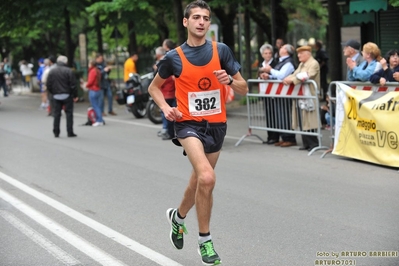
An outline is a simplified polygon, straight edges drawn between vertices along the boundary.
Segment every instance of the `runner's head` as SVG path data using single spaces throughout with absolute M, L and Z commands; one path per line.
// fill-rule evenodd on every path
M 204 1 L 202 0 L 198 0 L 190 3 L 186 6 L 184 13 L 184 18 L 188 19 L 189 18 L 191 14 L 191 10 L 195 8 L 199 8 L 208 10 L 209 12 L 209 17 L 210 19 L 211 10 L 210 6 Z

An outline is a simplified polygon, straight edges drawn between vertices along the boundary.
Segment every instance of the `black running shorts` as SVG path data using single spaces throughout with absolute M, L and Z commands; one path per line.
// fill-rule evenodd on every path
M 176 139 L 179 138 L 195 137 L 200 139 L 204 146 L 205 153 L 212 153 L 220 151 L 222 147 L 226 133 L 227 129 L 227 123 L 209 123 L 205 119 L 201 122 L 193 121 L 175 122 L 175 138 L 172 140 L 175 145 L 181 146 L 180 142 Z M 185 152 L 182 153 L 186 156 Z

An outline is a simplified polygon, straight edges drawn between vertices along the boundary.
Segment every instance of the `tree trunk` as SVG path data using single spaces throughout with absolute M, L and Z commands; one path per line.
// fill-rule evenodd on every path
M 237 12 L 237 10 L 235 6 L 231 5 L 229 5 L 229 13 L 225 12 L 224 8 L 214 8 L 213 11 L 216 15 L 220 21 L 223 21 L 222 29 L 223 43 L 224 43 L 234 52 L 235 37 L 234 32 L 234 23 Z
M 248 8 L 245 9 L 244 20 L 244 27 L 245 47 L 245 70 L 244 79 L 248 79 L 252 78 L 252 61 L 251 54 L 252 56 L 251 41 L 251 31 L 250 14 L 248 10 Z M 245 1 L 248 2 L 248 0 Z
M 256 67 L 258 67 L 259 63 L 263 61 L 263 58 L 259 51 L 260 51 L 260 47 L 266 42 L 265 37 L 265 35 L 261 28 L 260 28 L 258 24 L 256 27 L 257 39 L 258 49 L 256 50 L 257 52 L 257 58 L 256 56 L 258 63 L 257 61 Z
M 288 30 L 288 23 L 289 19 L 288 18 L 287 11 L 282 6 L 282 0 L 275 0 L 275 9 L 277 9 L 273 12 L 276 14 L 275 19 L 276 19 L 275 34 L 275 39 L 281 38 L 281 39 L 285 40 L 286 38 L 286 34 Z M 274 44 L 275 43 L 271 44 L 274 45 Z
M 64 13 L 65 33 L 65 49 L 66 55 L 68 59 L 68 66 L 71 67 L 73 66 L 74 58 L 73 48 L 71 34 L 71 28 L 69 11 L 68 10 L 66 6 L 64 9 Z
M 102 28 L 101 23 L 99 16 L 100 15 L 96 15 L 95 18 L 95 26 L 97 38 L 97 49 L 98 53 L 102 54 L 104 53 L 103 48 L 102 32 L 101 31 Z
M 271 39 L 272 36 L 271 31 L 271 27 L 272 27 L 270 18 L 266 16 L 266 14 L 262 12 L 258 12 L 254 10 L 261 10 L 262 8 L 260 2 L 254 7 L 258 7 L 255 9 L 251 9 L 250 14 L 251 17 L 253 21 L 257 23 L 257 25 L 263 32 L 267 36 L 267 40 L 266 40 L 263 38 L 264 41 L 261 43 L 259 43 L 259 47 L 260 46 L 266 41 L 268 41 L 270 44 L 272 40 Z
M 329 20 L 328 37 L 328 41 L 329 63 L 329 71 L 330 77 L 332 81 L 342 80 L 342 57 L 341 34 L 340 30 L 341 28 L 341 14 L 337 4 L 337 0 L 328 0 L 328 11 L 329 15 L 328 22 Z
M 163 40 L 169 38 L 169 28 L 164 19 L 164 12 L 160 10 L 158 10 L 158 11 L 155 18 L 155 22 L 157 26 L 159 34 L 160 41 L 160 45 L 162 45 Z
M 128 25 L 127 23 L 128 28 L 128 32 L 129 40 L 128 50 L 130 54 L 131 56 L 133 52 L 138 52 L 137 49 L 137 42 L 135 29 L 135 25 L 133 20 L 129 20 Z
M 173 3 L 173 9 L 175 13 L 176 20 L 177 26 L 177 36 L 178 40 L 177 41 L 177 45 L 180 45 L 186 41 L 187 37 L 185 28 L 182 23 L 183 23 L 183 18 L 184 18 L 182 6 L 182 0 L 174 0 Z

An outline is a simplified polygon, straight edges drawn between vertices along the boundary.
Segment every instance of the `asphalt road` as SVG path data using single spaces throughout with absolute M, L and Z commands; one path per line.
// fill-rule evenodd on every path
M 196 249 L 197 227 L 194 209 L 186 220 L 189 233 L 185 238 L 185 248 L 180 251 L 173 249 L 168 238 L 169 228 L 165 215 L 166 208 L 177 207 L 187 182 L 191 167 L 180 148 L 155 136 L 161 126 L 152 124 L 148 119 L 136 119 L 121 106 L 114 105 L 118 116 L 105 116 L 106 126 L 100 127 L 79 126 L 86 122 L 87 102 L 75 104 L 75 138 L 66 138 L 64 115 L 61 121 L 61 138 L 54 138 L 52 131 L 52 119 L 39 109 L 40 99 L 38 94 L 22 94 L 0 99 L 0 265 L 34 266 L 73 265 L 137 265 L 152 266 L 159 265 L 182 266 L 202 265 Z M 244 108 L 230 108 L 227 136 L 219 162 L 216 168 L 217 184 L 215 188 L 211 230 L 215 245 L 224 265 L 277 265 L 281 266 L 334 265 L 399 266 L 399 172 L 394 169 L 336 156 L 331 154 L 322 159 L 320 150 L 311 156 L 295 147 L 283 148 L 262 144 L 255 138 L 247 138 L 236 148 L 235 143 L 248 131 Z M 322 142 L 329 144 L 328 131 Z M 266 138 L 266 132 L 256 131 L 261 136 Z

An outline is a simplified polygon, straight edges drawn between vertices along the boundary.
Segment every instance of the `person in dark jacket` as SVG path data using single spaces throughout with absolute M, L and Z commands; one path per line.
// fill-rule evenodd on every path
M 259 64 L 258 73 L 258 78 L 266 80 L 269 79 L 269 74 L 266 70 L 268 66 L 272 68 L 278 63 L 278 59 L 273 59 L 273 46 L 267 43 L 266 43 L 261 46 L 259 50 L 261 55 L 264 60 Z M 267 97 L 263 98 L 265 110 L 266 120 L 266 126 L 272 128 L 274 127 L 273 122 L 276 115 L 276 102 L 274 98 Z M 267 144 L 273 144 L 278 142 L 279 137 L 279 133 L 275 131 L 269 130 L 267 132 L 268 137 L 267 138 Z M 266 83 L 264 83 L 260 86 L 266 86 Z
M 103 93 L 103 97 L 101 101 L 101 105 L 102 115 L 105 116 L 104 109 L 104 99 L 107 98 L 108 106 L 108 114 L 113 115 L 117 115 L 113 110 L 113 99 L 111 86 L 109 77 L 111 70 L 111 68 L 107 66 L 104 60 L 104 58 L 102 54 L 97 54 L 96 57 L 97 68 L 100 70 L 101 76 L 100 88 Z
M 68 137 L 77 137 L 73 130 L 73 103 L 78 101 L 76 80 L 74 75 L 71 69 L 67 65 L 69 59 L 65 56 L 62 55 L 58 56 L 56 66 L 49 72 L 46 84 L 48 90 L 53 96 L 54 106 L 54 110 L 53 114 L 54 118 L 53 127 L 53 131 L 55 138 L 59 137 L 60 131 L 60 126 L 61 110 L 63 106 L 66 115 L 67 125 L 67 131 Z
M 329 58 L 327 53 L 324 48 L 323 50 L 323 45 L 321 41 L 317 41 L 315 44 L 316 53 L 314 58 L 319 62 L 320 72 L 320 83 L 321 87 L 320 89 L 322 92 L 323 101 L 326 101 L 328 88 L 327 73 L 328 75 L 328 62 Z
M 385 57 L 386 58 L 381 59 L 380 61 L 382 68 L 377 72 L 370 76 L 370 82 L 384 86 L 386 82 L 397 82 L 394 77 L 393 75 L 395 72 L 399 72 L 399 53 L 397 49 L 393 49 L 389 51 L 388 51 Z

